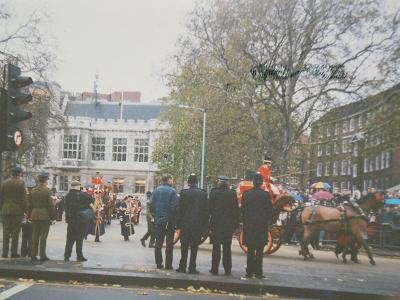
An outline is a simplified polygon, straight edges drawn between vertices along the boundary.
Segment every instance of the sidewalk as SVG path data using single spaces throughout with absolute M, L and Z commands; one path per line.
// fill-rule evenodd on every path
M 0 259 L 0 276 L 4 277 L 40 279 L 50 281 L 76 281 L 90 283 L 130 285 L 145 287 L 186 288 L 190 287 L 235 292 L 262 294 L 266 293 L 290 296 L 316 297 L 326 299 L 346 298 L 355 299 L 376 299 L 384 296 L 400 298 L 400 260 L 387 257 L 376 257 L 377 266 L 370 266 L 367 256 L 360 254 L 361 264 L 343 264 L 341 260 L 337 260 L 332 251 L 314 251 L 316 259 L 307 261 L 298 256 L 298 247 L 282 246 L 276 254 L 264 257 L 264 271 L 266 278 L 261 280 L 255 279 L 244 280 L 240 278 L 245 272 L 246 257 L 234 239 L 232 248 L 233 258 L 233 268 L 231 278 L 223 275 L 213 276 L 208 273 L 211 260 L 211 245 L 206 242 L 200 246 L 197 262 L 201 275 L 180 274 L 173 271 L 155 270 L 153 249 L 142 247 L 139 240 L 146 230 L 146 222 L 141 222 L 140 226 L 135 227 L 136 233 L 129 242 L 124 242 L 120 235 L 118 222 L 114 221 L 112 225 L 106 227 L 106 234 L 101 237 L 102 243 L 94 243 L 94 237 L 90 236 L 84 243 L 84 254 L 89 260 L 84 263 L 76 263 L 74 253 L 70 263 L 62 262 L 66 235 L 66 224 L 62 221 L 51 227 L 47 247 L 47 255 L 53 260 L 43 263 L 37 262 L 33 263 L 28 259 Z M 180 256 L 179 242 L 174 248 L 174 266 L 177 267 Z

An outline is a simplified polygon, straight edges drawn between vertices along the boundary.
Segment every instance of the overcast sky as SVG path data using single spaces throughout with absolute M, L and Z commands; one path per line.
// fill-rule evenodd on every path
M 178 36 L 185 30 L 185 25 L 188 13 L 194 8 L 195 0 L 39 0 L 13 0 L 8 3 L 20 18 L 35 9 L 47 13 L 49 19 L 45 24 L 45 29 L 54 39 L 57 69 L 54 73 L 54 79 L 66 90 L 74 92 L 93 91 L 93 86 L 95 74 L 99 74 L 98 87 L 98 92 L 103 93 L 122 90 L 134 90 L 142 92 L 142 101 L 149 102 L 169 94 L 160 77 L 161 70 L 165 70 L 168 63 L 168 58 L 173 54 Z

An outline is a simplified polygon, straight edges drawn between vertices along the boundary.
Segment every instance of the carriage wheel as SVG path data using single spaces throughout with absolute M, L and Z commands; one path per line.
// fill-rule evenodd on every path
M 282 229 L 280 226 L 276 226 L 274 225 L 270 227 L 269 232 L 270 236 L 271 246 L 265 254 L 269 255 L 277 251 L 280 247 L 282 243 Z
M 268 252 L 272 246 L 273 244 L 270 231 L 269 233 L 268 231 L 268 243 L 264 248 L 264 254 L 268 254 L 270 252 Z M 239 244 L 242 250 L 246 253 L 247 253 L 247 245 L 246 247 L 243 243 L 243 231 L 241 231 L 239 237 Z

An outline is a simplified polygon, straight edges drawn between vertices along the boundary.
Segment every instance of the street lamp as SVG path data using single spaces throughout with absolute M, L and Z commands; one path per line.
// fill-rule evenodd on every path
M 203 189 L 204 187 L 204 178 L 205 158 L 205 147 L 206 129 L 206 125 L 207 113 L 206 109 L 195 107 L 184 105 L 179 105 L 176 107 L 184 109 L 191 109 L 198 110 L 203 112 L 203 122 L 202 141 L 201 161 L 201 175 L 200 188 Z

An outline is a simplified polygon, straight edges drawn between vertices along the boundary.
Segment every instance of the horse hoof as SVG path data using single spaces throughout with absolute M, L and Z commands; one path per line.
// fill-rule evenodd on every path
M 313 254 L 309 254 L 309 258 L 312 259 L 314 259 L 315 258 Z

